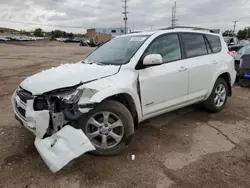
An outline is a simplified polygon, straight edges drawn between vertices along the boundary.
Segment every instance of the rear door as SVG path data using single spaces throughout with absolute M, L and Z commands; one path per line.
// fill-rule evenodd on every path
M 189 79 L 188 96 L 188 100 L 189 102 L 193 101 L 196 102 L 204 99 L 208 93 L 211 84 L 212 84 L 213 80 L 213 76 L 211 76 L 215 73 L 216 69 L 216 64 L 220 63 L 219 62 L 216 58 L 211 56 L 212 52 L 212 51 L 206 39 L 204 34 L 194 33 L 182 33 L 182 40 L 184 48 L 186 60 L 189 66 Z

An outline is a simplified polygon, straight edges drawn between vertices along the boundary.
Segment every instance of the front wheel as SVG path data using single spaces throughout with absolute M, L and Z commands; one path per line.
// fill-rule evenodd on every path
M 218 78 L 217 81 L 216 81 L 213 89 L 212 92 L 209 97 L 204 103 L 205 108 L 211 112 L 216 113 L 216 112 L 220 112 L 224 107 L 227 101 L 228 95 L 228 86 L 225 80 L 220 78 Z
M 84 114 L 77 123 L 78 128 L 82 129 L 93 145 L 95 146 L 96 150 L 91 153 L 104 156 L 116 155 L 123 151 L 127 145 L 131 140 L 134 129 L 133 119 L 131 114 L 127 108 L 122 104 L 116 101 L 106 100 L 98 105 L 95 109 L 91 110 L 88 114 Z

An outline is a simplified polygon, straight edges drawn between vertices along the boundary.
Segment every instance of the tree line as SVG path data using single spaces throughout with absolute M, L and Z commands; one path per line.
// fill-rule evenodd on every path
M 245 29 L 241 30 L 240 29 L 236 35 L 233 30 L 227 30 L 221 35 L 226 36 L 237 36 L 237 37 L 239 40 L 248 39 L 250 38 L 250 27 L 246 27 Z
M 22 35 L 32 36 L 30 35 L 32 35 L 36 37 L 50 37 L 51 39 L 58 38 L 69 38 L 80 37 L 84 37 L 84 35 L 82 34 L 75 34 L 71 32 L 70 33 L 60 30 L 54 30 L 50 32 L 46 32 L 41 29 L 42 28 L 38 28 L 36 29 L 32 32 L 31 30 L 31 32 L 23 30 L 21 30 L 18 32 Z

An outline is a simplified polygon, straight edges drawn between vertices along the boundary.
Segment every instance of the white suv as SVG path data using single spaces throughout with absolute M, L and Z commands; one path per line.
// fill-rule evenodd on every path
M 67 64 L 41 72 L 25 79 L 16 90 L 12 98 L 13 108 L 17 118 L 23 125 L 37 136 L 35 144 L 40 154 L 53 171 L 60 169 L 65 163 L 91 149 L 94 154 L 103 155 L 115 155 L 122 151 L 130 142 L 133 134 L 140 122 L 155 116 L 202 101 L 207 109 L 212 112 L 219 112 L 224 108 L 228 96 L 232 95 L 232 86 L 235 81 L 236 73 L 234 67 L 234 59 L 230 54 L 222 36 L 211 32 L 194 29 L 166 29 L 153 32 L 144 32 L 116 37 L 101 46 L 94 51 L 84 60 L 75 64 Z M 89 145 L 83 146 L 83 142 Z

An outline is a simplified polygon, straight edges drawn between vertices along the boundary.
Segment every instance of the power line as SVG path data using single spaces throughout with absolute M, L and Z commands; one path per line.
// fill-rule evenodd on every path
M 124 14 L 124 20 L 125 30 L 125 34 L 127 34 L 127 19 L 128 21 L 127 14 L 130 12 L 127 12 L 127 6 L 128 8 L 127 4 L 128 0 L 122 0 L 123 3 L 124 1 L 124 7 L 123 5 L 124 10 L 125 11 L 121 13 Z

